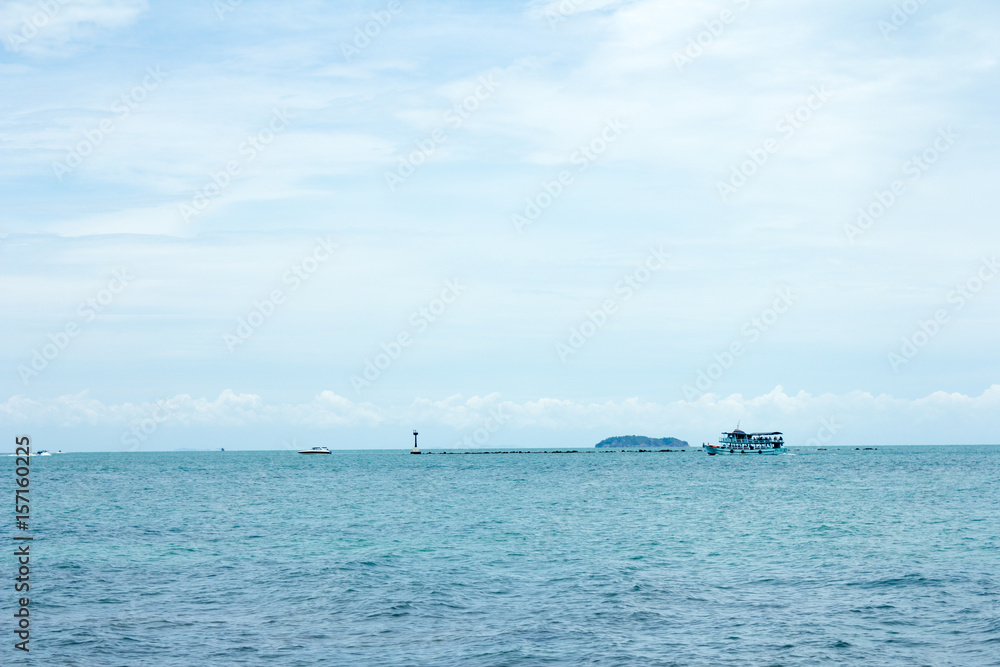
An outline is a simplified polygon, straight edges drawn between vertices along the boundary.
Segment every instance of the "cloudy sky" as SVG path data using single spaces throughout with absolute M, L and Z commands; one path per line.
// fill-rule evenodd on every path
M 406 446 L 415 427 L 429 446 L 589 445 L 606 436 L 630 433 L 708 441 L 740 420 L 747 429 L 785 430 L 792 444 L 997 443 L 994 419 L 1000 412 L 1000 265 L 997 104 L 1000 9 L 995 3 L 846 0 L 564 0 L 560 2 L 264 1 L 16 0 L 0 5 L 0 297 L 2 301 L 0 419 L 6 433 L 32 433 L 43 448 L 72 450 Z

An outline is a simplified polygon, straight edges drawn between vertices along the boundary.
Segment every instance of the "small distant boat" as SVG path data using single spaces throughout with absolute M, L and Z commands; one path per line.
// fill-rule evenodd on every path
M 703 447 L 709 455 L 724 454 L 776 455 L 785 451 L 782 432 L 754 433 L 746 433 L 738 428 L 731 432 L 723 432 L 718 445 L 704 443 Z
M 309 450 L 302 450 L 297 453 L 304 454 L 332 454 L 328 447 L 322 446 L 318 447 L 314 447 Z
M 52 454 L 46 450 L 39 450 L 36 454 L 36 456 L 51 456 Z

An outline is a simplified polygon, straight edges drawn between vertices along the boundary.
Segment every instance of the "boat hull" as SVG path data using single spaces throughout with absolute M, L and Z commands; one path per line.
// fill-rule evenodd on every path
M 785 447 L 775 448 L 754 449 L 706 444 L 702 446 L 709 455 L 744 455 L 748 456 L 769 455 L 778 455 L 785 451 Z
M 297 453 L 302 454 L 324 454 L 328 455 L 332 453 L 329 451 L 300 451 Z

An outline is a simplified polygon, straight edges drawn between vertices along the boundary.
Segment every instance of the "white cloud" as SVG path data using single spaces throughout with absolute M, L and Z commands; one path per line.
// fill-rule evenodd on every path
M 1000 385 L 993 385 L 978 396 L 940 392 L 912 400 L 858 391 L 838 395 L 786 394 L 780 386 L 758 397 L 706 395 L 694 402 L 655 403 L 634 398 L 599 402 L 546 398 L 518 402 L 504 399 L 498 394 L 465 398 L 454 396 L 439 400 L 419 398 L 404 406 L 383 406 L 354 401 L 326 390 L 306 403 L 267 403 L 258 395 L 224 391 L 214 399 L 183 394 L 159 402 L 106 404 L 83 393 L 45 400 L 14 396 L 0 404 L 0 422 L 8 427 L 43 426 L 125 426 L 154 417 L 167 426 L 244 428 L 266 425 L 294 428 L 407 427 L 420 424 L 465 431 L 479 427 L 491 412 L 506 419 L 505 428 L 530 430 L 602 432 L 609 435 L 622 434 L 672 435 L 684 437 L 696 444 L 739 422 L 748 430 L 783 430 L 791 445 L 803 445 L 826 423 L 838 424 L 835 442 L 874 444 L 979 444 L 991 441 L 994 416 L 1000 412 Z
M 146 0 L 39 0 L 33 3 L 16 0 L 0 6 L 0 30 L 6 50 L 33 56 L 67 56 L 79 49 L 84 43 L 91 42 L 103 32 L 131 25 L 147 7 Z
M 133 391 L 139 367 L 155 382 L 206 396 L 232 385 L 232 362 L 242 363 L 241 385 L 277 392 L 275 369 L 296 373 L 296 401 L 327 388 L 353 398 L 348 378 L 447 277 L 469 283 L 469 296 L 398 361 L 365 400 L 397 406 L 413 397 L 460 395 L 551 396 L 654 397 L 661 404 L 621 401 L 595 406 L 556 398 L 509 406 L 529 428 L 619 425 L 658 434 L 681 424 L 691 436 L 736 414 L 743 403 L 669 404 L 783 285 L 802 295 L 795 308 L 712 390 L 756 396 L 779 384 L 823 396 L 860 386 L 910 399 L 944 388 L 971 393 L 997 379 L 997 361 L 983 351 L 996 324 L 996 281 L 912 362 L 895 374 L 885 358 L 997 247 L 994 87 L 987 85 L 997 59 L 995 7 L 983 2 L 949 8 L 929 4 L 888 41 L 875 26 L 892 8 L 862 3 L 754 2 L 682 72 L 673 59 L 732 0 L 549 0 L 517 5 L 461 3 L 401 15 L 363 56 L 346 64 L 338 46 L 372 11 L 329 3 L 244 3 L 221 23 L 209 3 L 175 7 L 142 24 L 144 3 L 70 2 L 29 44 L 40 53 L 82 52 L 74 59 L 20 57 L 21 64 L 0 66 L 1 87 L 15 92 L 0 125 L 0 174 L 5 185 L 0 262 L 8 369 L 25 362 L 118 265 L 134 269 L 137 282 L 47 370 L 42 383 L 25 388 L 11 371 L 0 395 Z M 605 295 L 649 243 L 668 245 L 677 269 L 656 279 L 569 364 L 561 365 L 552 348 Z M 319 235 L 334 234 L 345 250 L 233 357 L 220 340 Z M 858 244 L 847 244 L 842 227 L 949 123 L 962 135 L 958 143 Z M 514 235 L 509 218 L 617 113 L 630 126 L 525 235 Z M 442 114 L 492 72 L 501 86 L 441 147 L 397 192 L 389 193 L 382 173 L 442 122 Z M 802 104 L 811 87 L 825 84 L 834 95 L 737 194 L 723 204 L 715 185 L 775 131 L 775 122 Z M 200 215 L 185 224 L 178 210 L 285 104 L 298 116 Z M 475 408 L 458 398 L 418 402 L 406 409 L 453 426 L 475 421 Z M 53 167 L 109 117 L 115 126 L 76 170 L 57 180 Z M 110 108 L 161 65 L 167 78 L 124 118 Z M 23 27 L 24 13 L 52 0 L 16 0 L 0 8 L 0 38 Z M 299 404 L 295 418 L 359 421 L 350 400 L 342 411 Z M 85 39 L 132 21 L 134 26 L 88 52 Z M 189 362 L 182 387 L 170 384 L 165 360 Z M 785 423 L 776 398 L 758 407 L 760 420 Z M 544 13 L 570 7 L 565 19 L 550 27 Z M 371 421 L 385 423 L 381 409 L 364 408 Z M 953 440 L 942 426 L 932 440 Z

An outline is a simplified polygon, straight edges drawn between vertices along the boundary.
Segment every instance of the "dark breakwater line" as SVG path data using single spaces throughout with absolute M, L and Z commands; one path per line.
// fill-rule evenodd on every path
M 442 455 L 472 455 L 495 454 L 565 454 L 588 453 L 661 453 L 676 452 L 683 453 L 690 450 L 684 449 L 664 449 L 652 450 L 640 449 L 636 450 L 622 449 L 614 450 L 564 450 L 540 451 L 522 450 L 500 451 L 472 451 L 450 452 L 445 451 L 441 452 L 425 452 L 422 454 L 429 455 L 435 454 Z M 698 451 L 693 449 L 689 451 Z

